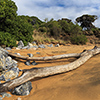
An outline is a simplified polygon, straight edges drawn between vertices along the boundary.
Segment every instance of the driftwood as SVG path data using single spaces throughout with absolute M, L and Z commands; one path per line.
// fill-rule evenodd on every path
M 51 60 L 65 58 L 74 57 L 78 57 L 82 54 L 81 53 L 77 53 L 67 54 L 52 56 L 44 57 L 27 57 L 19 55 L 14 54 L 9 52 L 8 55 L 16 58 L 25 60 L 36 61 L 40 61 Z
M 42 78 L 48 76 L 57 74 L 65 72 L 70 71 L 77 68 L 83 64 L 89 59 L 93 56 L 99 53 L 100 53 L 100 48 L 94 47 L 93 49 L 84 51 L 85 52 L 80 53 L 80 57 L 78 59 L 71 63 L 64 65 L 49 67 L 38 68 L 34 68 L 26 70 L 24 70 L 22 75 L 19 77 L 15 79 L 8 82 L 6 82 L 2 84 L 0 84 L 0 93 L 3 92 L 7 91 L 14 88 L 15 87 L 20 85 L 30 80 L 35 80 L 37 78 Z

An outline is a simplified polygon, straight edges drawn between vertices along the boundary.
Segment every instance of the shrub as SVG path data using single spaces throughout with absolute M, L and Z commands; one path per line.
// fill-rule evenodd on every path
M 71 43 L 74 44 L 78 44 L 76 45 L 83 44 L 81 45 L 86 44 L 87 40 L 86 36 L 84 35 L 74 35 L 72 36 L 71 37 Z
M 11 34 L 6 32 L 4 33 L 5 32 L 0 32 L 0 45 L 5 45 L 9 47 L 16 46 L 16 41 L 15 37 L 11 35 Z
M 60 36 L 61 32 L 61 29 L 62 31 L 60 24 L 59 26 L 58 22 L 54 21 L 52 21 L 48 26 L 50 34 L 50 36 L 55 36 L 53 37 L 58 38 Z

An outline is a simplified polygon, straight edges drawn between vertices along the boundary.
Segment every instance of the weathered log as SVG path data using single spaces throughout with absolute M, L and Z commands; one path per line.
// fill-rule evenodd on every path
M 80 53 L 75 53 L 69 54 L 65 54 L 53 56 L 43 57 L 27 57 L 19 55 L 18 55 L 8 52 L 8 55 L 16 58 L 26 60 L 35 61 L 39 61 L 52 60 L 65 58 L 74 57 L 79 57 L 80 55 Z
M 94 47 L 96 48 L 94 48 L 90 50 L 85 51 L 81 53 L 80 58 L 79 58 L 73 62 L 68 64 L 64 65 L 49 67 L 38 68 L 34 68 L 26 70 L 24 70 L 23 74 L 19 77 L 15 79 L 5 83 L 1 84 L 0 85 L 0 93 L 3 92 L 7 91 L 14 88 L 15 87 L 20 85 L 30 80 L 35 80 L 37 78 L 42 78 L 48 76 L 57 74 L 70 71 L 77 68 L 83 64 L 89 59 L 93 56 L 99 53 L 100 53 L 100 48 Z

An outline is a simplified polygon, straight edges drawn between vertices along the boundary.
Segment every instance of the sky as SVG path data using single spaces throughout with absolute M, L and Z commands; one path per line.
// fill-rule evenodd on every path
M 95 26 L 100 28 L 100 0 L 11 0 L 15 2 L 18 8 L 18 15 L 22 15 L 35 16 L 39 18 L 40 20 L 44 21 L 45 18 L 48 18 L 49 21 L 52 17 L 55 21 L 56 20 L 63 18 L 66 18 L 71 19 L 74 23 L 76 18 L 81 16 L 85 14 L 93 15 L 97 15 L 98 17 L 98 18 L 94 23 Z

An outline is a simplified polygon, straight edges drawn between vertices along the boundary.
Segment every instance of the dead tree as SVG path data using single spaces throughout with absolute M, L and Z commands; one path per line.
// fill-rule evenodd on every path
M 93 56 L 99 53 L 100 53 L 100 48 L 96 47 L 92 48 L 94 49 L 83 51 L 85 52 L 80 53 L 80 55 L 78 59 L 71 63 L 64 65 L 49 67 L 38 68 L 34 68 L 26 70 L 24 70 L 22 75 L 19 77 L 8 82 L 6 82 L 2 84 L 0 84 L 0 93 L 3 92 L 7 91 L 14 88 L 15 87 L 20 85 L 30 80 L 35 80 L 37 78 L 42 78 L 48 76 L 57 74 L 70 71 L 77 68 L 83 64 L 89 59 Z
M 16 58 L 26 60 L 35 61 L 39 61 L 52 60 L 64 58 L 77 57 L 78 57 L 82 54 L 81 53 L 77 53 L 67 54 L 52 56 L 44 57 L 27 57 L 19 55 L 14 54 L 9 52 L 8 55 Z

